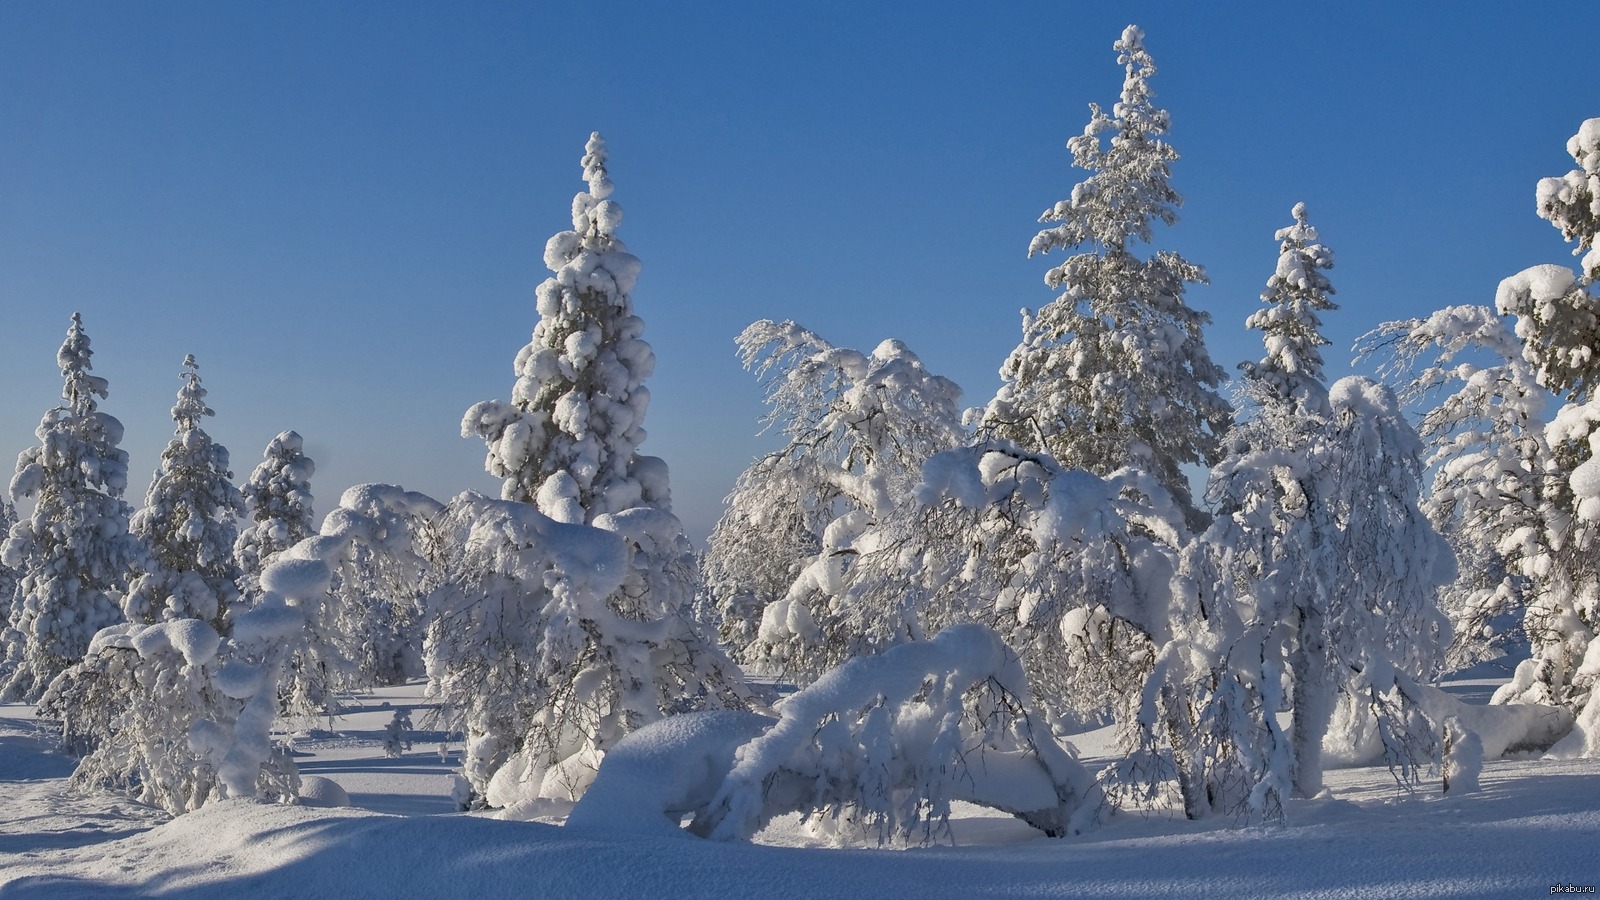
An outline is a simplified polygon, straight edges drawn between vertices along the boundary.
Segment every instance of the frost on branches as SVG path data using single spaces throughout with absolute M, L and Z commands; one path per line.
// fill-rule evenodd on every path
M 118 448 L 124 430 L 119 420 L 98 410 L 96 399 L 107 396 L 107 379 L 90 374 L 92 350 L 76 312 L 57 358 L 64 380 L 62 404 L 46 413 L 35 433 L 41 445 L 21 452 L 9 491 L 15 499 L 35 499 L 33 514 L 13 527 L 3 549 L 4 563 L 23 574 L 7 633 L 12 669 L 0 690 L 0 698 L 30 702 L 37 700 L 54 677 L 82 658 L 97 630 L 123 620 L 118 604 L 132 570 L 142 563 L 143 552 L 128 528 L 130 509 L 122 497 L 127 485 L 127 453 Z
M 132 519 L 132 530 L 149 552 L 144 572 L 136 577 L 124 602 L 127 624 L 106 628 L 97 634 L 85 657 L 53 682 L 40 703 L 41 712 L 61 720 L 66 744 L 84 755 L 73 777 L 78 784 L 114 788 L 178 814 L 196 808 L 215 794 L 217 773 L 187 744 L 191 726 L 218 716 L 225 701 L 214 683 L 220 664 L 216 654 L 238 604 L 238 570 L 232 555 L 237 516 L 244 512 L 243 500 L 231 481 L 226 448 L 214 443 L 199 423 L 210 414 L 195 359 L 188 355 L 172 416 L 177 428 L 152 479 L 144 506 Z
M 952 381 L 928 372 L 916 355 L 900 341 L 884 340 L 869 354 L 836 346 L 793 322 L 761 320 L 746 328 L 738 340 L 744 364 L 767 382 L 768 427 L 778 427 L 788 439 L 786 447 L 759 460 L 739 477 L 725 515 L 712 535 L 705 565 L 705 588 L 720 613 L 724 640 L 753 665 L 807 682 L 848 658 L 908 639 L 900 609 L 861 608 L 844 595 L 853 561 L 872 547 L 872 529 L 909 503 L 923 463 L 933 454 L 965 443 L 958 406 L 961 391 Z
M 1023 313 L 1023 340 L 1001 367 L 1002 387 L 982 414 L 982 425 L 998 436 L 1048 452 L 1064 464 L 1104 474 L 1126 466 L 1149 470 L 1183 506 L 1192 524 L 1204 519 L 1194 508 L 1183 464 L 1212 464 L 1232 411 L 1215 389 L 1226 377 L 1206 351 L 1202 331 L 1210 316 L 1184 305 L 1186 285 L 1205 281 L 1202 269 L 1171 251 L 1158 251 L 1145 260 L 1133 255 L 1131 243 L 1151 241 L 1153 223 L 1175 223 L 1181 197 L 1169 186 L 1169 165 L 1178 155 L 1164 139 L 1169 127 L 1168 112 L 1153 105 L 1148 80 L 1156 71 L 1139 29 L 1130 25 L 1115 46 L 1126 73 L 1120 100 L 1109 115 L 1094 103 L 1089 125 L 1068 143 L 1075 165 L 1093 174 L 1040 218 L 1050 225 L 1031 241 L 1029 255 L 1087 247 L 1045 274 L 1047 285 L 1064 293 L 1034 314 Z
M 1573 255 L 1582 254 L 1579 273 L 1554 265 L 1535 266 L 1502 281 L 1495 300 L 1500 313 L 1516 316 L 1516 335 L 1522 340 L 1524 357 L 1534 368 L 1538 382 L 1567 401 L 1544 431 L 1551 461 L 1545 478 L 1542 548 L 1532 556 L 1526 573 L 1533 581 L 1533 599 L 1527 605 L 1522 626 L 1532 647 L 1532 657 L 1520 665 L 1511 683 L 1496 693 L 1495 702 L 1527 701 L 1561 704 L 1577 712 L 1577 727 L 1551 751 L 1560 756 L 1600 756 L 1600 657 L 1600 589 L 1592 563 L 1600 521 L 1600 463 L 1595 452 L 1600 441 L 1600 361 L 1594 357 L 1600 342 L 1600 299 L 1594 288 L 1600 273 L 1600 249 L 1595 246 L 1600 225 L 1600 118 L 1585 121 L 1566 147 L 1579 167 L 1562 177 L 1541 179 L 1536 190 L 1537 212 L 1577 245 Z
M 642 425 L 650 394 L 642 383 L 654 368 L 654 353 L 641 336 L 644 322 L 634 314 L 630 296 L 641 265 L 616 236 L 623 209 L 609 198 L 614 188 L 606 168 L 607 152 L 597 132 L 590 137 L 582 163 L 588 190 L 577 194 L 572 203 L 572 230 L 557 233 L 546 245 L 544 260 L 554 274 L 537 289 L 539 320 L 530 343 L 516 356 L 517 379 L 510 402 L 486 401 L 473 406 L 463 417 L 462 436 L 483 438 L 488 445 L 487 470 L 504 479 L 502 497 L 535 504 L 545 514 L 564 522 L 591 523 L 596 517 L 642 505 L 668 506 L 670 501 L 659 461 L 636 454 L 646 435 Z
M 303 453 L 303 438 L 296 432 L 284 431 L 274 437 L 265 450 L 263 461 L 255 467 L 241 493 L 252 524 L 240 533 L 233 551 L 241 570 L 241 588 L 248 596 L 258 592 L 260 573 L 272 558 L 315 532 L 310 481 L 315 472 L 314 461 Z

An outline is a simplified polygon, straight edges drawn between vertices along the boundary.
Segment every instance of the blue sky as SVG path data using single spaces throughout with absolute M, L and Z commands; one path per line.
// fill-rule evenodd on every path
M 1563 144 L 1600 105 L 1577 46 L 1596 20 L 1588 3 L 1227 4 L 941 3 L 50 3 L 0 3 L 0 458 L 22 450 L 60 390 L 54 358 L 73 310 L 81 311 L 112 395 L 102 406 L 126 424 L 136 505 L 172 429 L 169 414 L 184 353 L 196 354 L 217 415 L 207 430 L 231 449 L 241 481 L 275 432 L 296 428 L 316 461 L 319 514 L 351 483 L 388 480 L 441 497 L 496 485 L 482 470 L 482 444 L 457 437 L 460 414 L 477 400 L 510 396 L 512 358 L 531 333 L 544 241 L 568 222 L 587 133 L 606 135 L 626 242 L 645 264 L 634 300 L 658 356 L 645 450 L 670 462 L 678 511 L 697 540 L 707 533 L 736 474 L 773 439 L 756 437 L 761 390 L 736 362 L 732 337 L 754 318 L 794 318 L 839 344 L 866 348 L 898 336 L 981 405 L 998 385 L 996 369 L 1020 336 L 1017 311 L 1052 299 L 1040 276 L 1054 259 L 1025 257 L 1038 215 L 1080 180 L 1063 145 L 1086 123 L 1088 102 L 1113 103 L 1122 79 L 1111 45 L 1127 22 L 1140 23 L 1159 68 L 1153 87 L 1171 116 L 1184 218 L 1155 239 L 1206 267 L 1212 281 L 1189 298 L 1215 317 L 1207 336 L 1213 357 L 1228 368 L 1259 353 L 1258 336 L 1242 328 L 1276 259 L 1272 234 L 1302 199 L 1335 253 L 1339 311 L 1328 316 L 1329 366 L 1342 375 L 1352 339 L 1380 322 L 1458 303 L 1491 303 L 1498 280 L 1532 264 L 1570 260 L 1557 232 L 1532 214 L 1534 181 L 1572 168 Z

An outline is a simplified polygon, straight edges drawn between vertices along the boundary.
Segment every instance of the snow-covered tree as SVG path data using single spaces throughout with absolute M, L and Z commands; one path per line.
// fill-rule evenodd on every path
M 1219 438 L 1230 423 L 1231 409 L 1215 389 L 1227 376 L 1210 358 L 1201 333 L 1210 316 L 1184 304 L 1186 286 L 1205 281 L 1202 268 L 1171 251 L 1157 251 L 1144 260 L 1134 254 L 1134 242 L 1150 242 L 1154 223 L 1173 224 L 1181 199 L 1169 184 L 1170 164 L 1178 155 L 1166 141 L 1170 115 L 1155 105 L 1148 82 L 1156 69 L 1138 28 L 1130 25 L 1114 46 L 1126 71 L 1121 98 L 1109 114 L 1094 103 L 1085 132 L 1068 142 L 1076 166 L 1093 173 L 1040 217 L 1049 226 L 1032 239 L 1030 255 L 1083 248 L 1046 274 L 1046 283 L 1063 293 L 1035 314 L 1023 313 L 1023 339 L 1001 368 L 1002 386 L 981 416 L 983 427 L 1020 445 L 1047 450 L 1065 465 L 1104 474 L 1126 466 L 1149 470 L 1186 509 L 1192 522 L 1200 521 L 1182 465 L 1215 463 Z
M 1322 792 L 1323 751 L 1337 704 L 1344 702 L 1344 729 L 1335 742 L 1354 742 L 1372 712 L 1386 759 L 1403 778 L 1414 779 L 1433 752 L 1433 728 L 1422 713 L 1415 685 L 1437 673 L 1449 629 L 1437 607 L 1436 589 L 1454 577 L 1453 555 L 1419 507 L 1423 447 L 1391 391 L 1364 378 L 1345 378 L 1332 386 L 1326 415 L 1291 407 L 1263 389 L 1258 415 L 1240 426 L 1230 442 L 1235 448 L 1213 472 L 1208 497 L 1220 512 L 1204 539 L 1218 556 L 1217 567 L 1240 597 L 1247 631 L 1230 652 L 1254 658 L 1264 710 L 1275 710 L 1282 697 L 1276 684 L 1286 673 L 1292 685 L 1292 729 L 1285 735 L 1268 714 L 1261 724 L 1267 736 L 1265 786 L 1309 798 Z
M 22 651 L 22 634 L 10 628 L 10 623 L 18 616 L 21 599 L 19 588 L 22 573 L 6 562 L 3 553 L 0 553 L 0 684 L 4 684 Z M 0 496 L 0 547 L 18 521 L 14 505 L 5 496 Z
M 67 743 L 86 753 L 73 776 L 77 783 L 124 790 L 141 800 L 179 814 L 200 806 L 216 792 L 217 773 L 189 744 L 193 725 L 219 717 L 227 700 L 215 683 L 222 662 L 216 654 L 237 610 L 239 570 L 233 556 L 237 517 L 245 511 L 241 494 L 231 482 L 228 452 L 201 428 L 202 418 L 212 415 L 193 355 L 184 358 L 182 382 L 172 414 L 177 428 L 152 479 L 143 508 L 132 517 L 132 530 L 149 552 L 144 572 L 135 578 L 123 605 L 128 622 L 101 630 L 82 659 L 50 684 L 40 709 L 62 720 Z
M 1058 743 L 1030 703 L 1026 680 L 1016 655 L 997 635 L 977 625 L 950 628 L 929 641 L 904 644 L 876 656 L 852 659 L 786 701 L 779 719 L 709 713 L 668 722 L 621 744 L 567 823 L 575 829 L 676 831 L 681 814 L 694 814 L 689 832 L 722 840 L 747 840 L 776 815 L 798 811 L 841 829 L 875 835 L 880 842 L 929 843 L 948 837 L 951 802 L 961 799 L 1007 811 L 1055 837 L 1076 834 L 1092 826 L 1101 810 L 1101 793 L 1090 774 Z
M 274 437 L 265 450 L 263 461 L 255 467 L 241 492 L 252 524 L 240 532 L 234 551 L 241 572 L 241 589 L 248 595 L 258 592 L 260 573 L 275 555 L 315 532 L 310 481 L 315 472 L 314 460 L 304 454 L 302 437 L 295 431 L 284 431 Z
M 118 447 L 124 432 L 119 420 L 98 410 L 96 398 L 107 396 L 108 381 L 92 374 L 90 341 L 76 312 L 57 358 L 64 380 L 62 404 L 46 413 L 35 432 L 41 445 L 21 452 L 10 488 L 13 498 L 35 500 L 31 515 L 13 527 L 2 551 L 5 564 L 23 573 L 10 625 L 15 666 L 0 689 L 0 696 L 13 700 L 36 701 L 54 677 L 82 658 L 98 629 L 122 621 L 119 603 L 131 572 L 142 563 L 144 554 L 137 539 L 129 531 L 130 506 L 121 498 L 127 486 L 127 453 Z
M 554 274 L 537 288 L 538 321 L 531 341 L 517 355 L 512 401 L 484 401 L 469 409 L 462 420 L 462 437 L 480 436 L 488 444 L 488 472 L 504 479 L 502 497 L 534 504 L 557 521 L 591 523 L 598 516 L 647 504 L 669 509 L 668 490 L 661 461 L 636 453 L 646 436 L 642 425 L 650 394 L 643 383 L 655 366 L 653 351 L 641 337 L 644 322 L 634 314 L 631 296 L 641 265 L 616 236 L 623 209 L 613 200 L 605 144 L 597 132 L 588 141 L 582 163 L 587 190 L 576 195 L 572 205 L 572 230 L 556 233 L 546 245 L 544 261 Z
M 1338 309 L 1330 298 L 1335 291 L 1323 270 L 1333 268 L 1333 252 L 1319 242 L 1317 230 L 1308 223 L 1306 205 L 1298 202 L 1291 211 L 1296 223 L 1277 231 L 1274 238 L 1281 242 L 1278 264 L 1260 300 L 1269 305 L 1248 317 L 1245 327 L 1261 331 L 1267 354 L 1259 363 L 1241 365 L 1247 377 L 1258 380 L 1274 396 L 1316 409 L 1326 408 L 1326 392 L 1320 348 L 1330 343 L 1322 334 L 1319 313 Z
M 1523 356 L 1523 345 L 1506 319 L 1485 306 L 1453 306 L 1424 317 L 1386 323 L 1360 340 L 1364 355 L 1389 354 L 1381 372 L 1400 384 L 1404 402 L 1426 404 L 1417 432 L 1432 448 L 1425 467 L 1434 474 L 1423 508 L 1435 526 L 1450 542 L 1458 561 L 1458 578 L 1442 592 L 1442 604 L 1452 618 L 1454 637 L 1445 665 L 1451 669 L 1501 655 L 1524 642 L 1520 617 L 1550 568 L 1537 560 L 1551 558 L 1544 521 L 1569 521 L 1569 517 L 1547 507 L 1548 489 L 1561 481 L 1544 434 L 1545 411 L 1555 398 L 1537 382 L 1534 368 Z
M 171 413 L 177 428 L 153 476 L 142 508 L 131 518 L 131 531 L 145 543 L 150 555 L 148 569 L 133 581 L 123 607 L 128 621 L 146 624 L 183 618 L 198 618 L 224 631 L 231 609 L 238 603 L 240 570 L 232 551 L 237 537 L 237 518 L 247 512 L 242 494 L 233 484 L 227 448 L 214 442 L 200 424 L 204 418 L 215 414 L 205 403 L 205 391 L 193 355 L 184 358 L 183 384 Z
M 952 382 L 929 372 L 901 341 L 885 340 L 869 354 L 835 346 L 796 323 L 762 320 L 749 326 L 738 339 L 744 363 L 767 382 L 768 426 L 780 428 L 789 440 L 785 447 L 759 460 L 740 477 L 708 551 L 706 588 L 719 606 L 724 632 L 748 662 L 807 681 L 845 660 L 906 639 L 919 631 L 914 624 L 908 629 L 900 603 L 889 609 L 855 609 L 843 590 L 854 560 L 872 549 L 874 528 L 909 503 L 927 457 L 965 442 L 958 411 L 960 389 Z M 735 568 L 737 560 L 754 563 L 743 573 Z M 756 522 L 777 527 L 749 528 Z
M 1567 400 L 1544 432 L 1551 460 L 1544 483 L 1543 539 L 1547 549 L 1532 556 L 1525 571 L 1534 579 L 1534 598 L 1527 606 L 1522 626 L 1532 646 L 1532 657 L 1520 665 L 1511 683 L 1496 693 L 1495 702 L 1531 701 L 1562 704 L 1578 712 L 1574 733 L 1552 750 L 1560 755 L 1600 756 L 1600 657 L 1600 587 L 1592 560 L 1600 523 L 1600 398 L 1600 360 L 1593 350 L 1600 341 L 1600 298 L 1594 289 L 1600 277 L 1600 247 L 1595 246 L 1600 227 L 1600 120 L 1586 119 L 1566 147 L 1579 166 L 1562 177 L 1541 179 L 1536 190 L 1537 212 L 1577 244 L 1573 255 L 1582 254 L 1579 273 L 1554 265 L 1535 266 L 1502 281 L 1495 299 L 1499 312 L 1516 316 L 1516 332 L 1539 383 Z

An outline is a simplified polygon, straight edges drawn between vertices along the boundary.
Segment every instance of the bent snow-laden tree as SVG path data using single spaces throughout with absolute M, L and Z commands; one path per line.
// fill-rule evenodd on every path
M 960 390 L 952 381 L 928 372 L 916 355 L 898 340 L 885 340 L 869 354 L 834 346 L 796 323 L 763 320 L 748 326 L 738 339 L 745 365 L 767 381 L 768 425 L 779 427 L 788 438 L 786 447 L 765 457 L 741 475 L 708 550 L 706 588 L 720 608 L 724 633 L 749 664 L 807 682 L 845 660 L 921 635 L 920 622 L 897 602 L 886 608 L 861 609 L 845 591 L 854 561 L 873 550 L 875 527 L 909 504 L 923 463 L 935 453 L 965 443 L 958 407 Z M 765 557 L 747 573 L 736 571 L 734 563 Z M 750 529 L 756 522 L 772 522 L 786 530 Z
M 1102 795 L 1092 776 L 1055 739 L 1029 701 L 1026 679 L 1017 656 L 993 631 L 971 624 L 949 628 L 929 641 L 903 644 L 878 655 L 850 660 L 782 703 L 780 718 L 716 713 L 673 719 L 631 735 L 603 765 L 593 788 L 572 812 L 568 827 L 632 831 L 677 829 L 680 816 L 693 814 L 690 832 L 723 840 L 748 840 L 775 816 L 797 811 L 835 823 L 847 823 L 885 843 L 931 843 L 948 837 L 951 803 L 960 799 L 1010 812 L 1052 836 L 1075 834 L 1093 826 L 1102 808 Z
M 1258 657 L 1261 689 L 1276 697 L 1276 680 L 1286 671 L 1293 686 L 1292 737 L 1288 738 L 1268 718 L 1277 789 L 1291 783 L 1295 796 L 1312 797 L 1322 792 L 1322 753 L 1337 704 L 1343 703 L 1336 747 L 1362 743 L 1371 716 L 1383 756 L 1402 779 L 1415 780 L 1435 755 L 1434 727 L 1425 717 L 1416 685 L 1438 673 L 1449 627 L 1437 607 L 1436 590 L 1455 576 L 1453 555 L 1419 507 L 1422 445 L 1389 389 L 1363 378 L 1345 378 L 1332 386 L 1327 418 L 1265 405 L 1240 441 L 1241 448 L 1212 473 L 1211 497 L 1223 511 L 1205 539 L 1223 556 L 1218 568 L 1229 574 L 1249 613 L 1250 653 Z
M 1508 321 L 1489 307 L 1464 305 L 1445 308 L 1425 317 L 1386 323 L 1360 340 L 1363 355 L 1389 354 L 1381 372 L 1399 383 L 1402 401 L 1426 404 L 1417 432 L 1432 448 L 1425 467 L 1434 474 L 1423 509 L 1452 546 L 1458 562 L 1458 578 L 1441 592 L 1442 604 L 1453 624 L 1453 640 L 1446 657 L 1446 669 L 1456 669 L 1515 650 L 1527 639 L 1522 628 L 1523 611 L 1542 591 L 1539 584 L 1568 580 L 1566 574 L 1548 563 L 1555 559 L 1545 523 L 1570 522 L 1570 515 L 1551 507 L 1552 490 L 1563 481 L 1544 435 L 1545 412 L 1555 397 L 1537 382 L 1535 369 L 1523 356 L 1523 344 Z
M 1536 266 L 1502 281 L 1495 298 L 1499 312 L 1516 316 L 1516 334 L 1522 339 L 1524 358 L 1534 367 L 1539 383 L 1567 401 L 1545 431 L 1555 477 L 1545 481 L 1544 541 L 1548 548 L 1530 559 L 1534 597 L 1527 606 L 1522 625 L 1532 647 L 1532 657 L 1520 665 L 1511 683 L 1496 693 L 1495 702 L 1533 701 L 1564 705 L 1578 713 L 1575 731 L 1551 751 L 1558 755 L 1600 756 L 1600 640 L 1600 585 L 1593 562 L 1600 524 L 1600 436 L 1600 354 L 1600 298 L 1594 290 L 1600 271 L 1600 118 L 1585 120 L 1566 147 L 1579 166 L 1562 177 L 1541 179 L 1536 190 L 1537 212 L 1577 245 L 1573 254 L 1582 254 L 1579 273 L 1554 265 Z
M 122 621 L 119 603 L 131 573 L 143 562 L 139 541 L 129 533 L 130 506 L 121 498 L 127 486 L 127 453 L 118 447 L 124 433 L 121 422 L 98 409 L 96 399 L 107 396 L 108 381 L 92 374 L 90 341 L 76 312 L 57 358 L 64 380 L 62 404 L 46 413 L 35 432 L 41 444 L 20 453 L 10 491 L 15 499 L 32 498 L 36 503 L 30 516 L 13 527 L 3 549 L 5 563 L 23 574 L 9 625 L 7 646 L 14 649 L 13 668 L 0 690 L 0 698 L 35 702 L 54 677 L 82 658 L 98 629 Z
M 1182 465 L 1215 463 L 1219 438 L 1230 423 L 1231 410 L 1215 389 L 1227 376 L 1210 358 L 1201 333 L 1210 316 L 1184 304 L 1186 286 L 1205 281 L 1202 268 L 1171 251 L 1157 251 L 1145 260 L 1133 254 L 1135 241 L 1150 242 L 1154 223 L 1175 223 L 1181 199 L 1169 184 L 1170 164 L 1178 155 L 1165 140 L 1170 115 L 1154 105 L 1148 81 L 1156 70 L 1139 29 L 1130 25 L 1114 46 L 1126 71 L 1121 98 L 1109 114 L 1093 103 L 1089 126 L 1068 143 L 1075 165 L 1093 174 L 1040 218 L 1050 225 L 1031 241 L 1029 256 L 1057 250 L 1080 250 L 1045 275 L 1046 283 L 1063 294 L 1034 314 L 1023 313 L 1023 339 L 1001 368 L 1002 386 L 982 415 L 982 427 L 1022 446 L 1046 450 L 1063 464 L 1103 475 L 1127 466 L 1147 470 L 1183 505 L 1192 525 L 1201 523 Z
M 197 807 L 216 793 L 216 771 L 189 744 L 190 728 L 222 714 L 226 699 L 214 683 L 222 662 L 216 654 L 237 610 L 239 572 L 232 555 L 237 517 L 245 511 L 242 497 L 231 481 L 226 448 L 214 443 L 199 423 L 211 414 L 193 355 L 184 359 L 183 384 L 171 413 L 177 427 L 149 486 L 144 507 L 132 518 L 132 529 L 149 551 L 145 571 L 134 580 L 123 606 L 128 623 L 105 628 L 96 636 L 85 658 L 55 680 L 40 702 L 41 713 L 61 719 L 66 744 L 87 752 L 73 776 L 76 783 L 117 789 L 178 814 Z

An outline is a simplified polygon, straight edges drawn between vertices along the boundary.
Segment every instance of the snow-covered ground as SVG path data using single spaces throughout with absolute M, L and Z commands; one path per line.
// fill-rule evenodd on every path
M 775 823 L 752 845 L 711 843 L 692 837 L 578 834 L 541 822 L 516 822 L 456 813 L 450 795 L 454 754 L 441 759 L 440 734 L 418 730 L 413 748 L 396 759 L 383 755 L 384 728 L 397 708 L 415 708 L 414 723 L 425 726 L 419 685 L 355 698 L 355 712 L 295 742 L 300 772 L 332 779 L 348 792 L 353 807 L 329 809 L 228 800 L 179 818 L 114 797 L 71 795 L 66 784 L 72 762 L 53 752 L 25 706 L 0 706 L 0 897 L 224 896 L 231 897 L 743 897 L 1222 896 L 1549 896 L 1552 886 L 1600 884 L 1600 761 L 1501 760 L 1486 764 L 1479 795 L 1445 797 L 1430 789 L 1407 795 L 1381 767 L 1329 772 L 1334 799 L 1293 803 L 1284 826 L 1236 828 L 1229 820 L 1191 823 L 1166 810 L 1121 814 L 1085 837 L 1049 839 L 1016 820 L 970 807 L 953 823 L 954 845 L 912 850 L 838 849 L 793 820 Z M 1077 741 L 1089 759 L 1108 751 L 1103 731 Z M 1462 682 L 1454 690 L 1481 702 L 1478 682 Z

